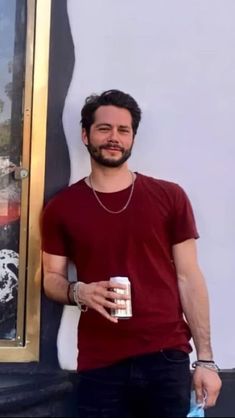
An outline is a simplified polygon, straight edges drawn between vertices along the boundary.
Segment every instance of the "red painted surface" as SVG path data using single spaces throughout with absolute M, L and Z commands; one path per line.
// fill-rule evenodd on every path
M 4 211 L 2 206 L 3 204 L 3 202 L 0 201 L 0 226 L 3 226 L 19 219 L 20 215 L 20 204 L 19 202 L 15 202 L 9 201 L 7 202 L 6 207 L 4 202 L 4 206 Z

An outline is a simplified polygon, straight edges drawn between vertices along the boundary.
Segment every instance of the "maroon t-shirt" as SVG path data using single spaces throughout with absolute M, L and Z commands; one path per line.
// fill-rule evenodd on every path
M 90 187 L 82 180 L 60 192 L 47 204 L 43 218 L 43 250 L 54 255 L 66 256 L 75 263 L 79 280 L 87 283 L 96 281 L 107 280 L 114 276 L 127 276 L 131 283 L 133 317 L 125 320 L 119 320 L 118 324 L 112 323 L 91 309 L 81 315 L 78 330 L 78 344 L 79 352 L 78 369 L 83 370 L 106 366 L 125 358 L 158 351 L 165 348 L 177 348 L 190 352 L 191 348 L 189 342 L 191 336 L 189 328 L 183 318 L 177 283 L 177 278 L 172 255 L 172 246 L 191 238 L 197 238 L 198 235 L 190 202 L 182 188 L 174 183 L 156 179 L 137 173 L 132 198 L 126 210 L 118 214 L 108 213 L 97 201 Z M 103 204 L 111 210 L 118 211 L 124 206 L 130 193 L 130 187 L 121 191 L 112 193 L 98 193 Z

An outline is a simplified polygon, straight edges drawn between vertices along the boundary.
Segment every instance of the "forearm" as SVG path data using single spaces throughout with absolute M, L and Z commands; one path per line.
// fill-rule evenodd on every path
M 47 272 L 44 276 L 44 290 L 47 297 L 53 300 L 63 304 L 68 304 L 67 289 L 68 291 L 68 281 L 67 277 L 57 273 L 53 273 Z
M 198 359 L 202 359 L 209 360 L 213 358 L 213 355 L 211 346 L 210 329 L 209 306 L 208 294 L 205 281 L 199 269 L 195 269 L 195 271 L 190 273 L 190 277 L 184 277 L 182 276 L 178 278 L 179 291 L 183 310 L 185 316 L 191 331 L 197 354 Z

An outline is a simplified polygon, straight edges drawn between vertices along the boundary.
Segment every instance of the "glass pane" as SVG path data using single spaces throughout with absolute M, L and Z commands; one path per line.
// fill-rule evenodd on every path
M 12 340 L 16 339 L 17 325 L 18 268 L 19 266 L 19 233 L 21 185 L 21 181 L 15 180 L 14 173 L 16 167 L 21 165 L 22 153 L 22 121 L 24 77 L 25 47 L 25 30 L 26 26 L 25 11 L 25 1 L 21 0 L 0 0 L 0 339 Z

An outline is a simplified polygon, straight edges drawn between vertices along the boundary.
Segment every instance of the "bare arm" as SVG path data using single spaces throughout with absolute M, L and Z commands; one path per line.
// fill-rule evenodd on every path
M 176 245 L 173 248 L 173 254 L 178 280 L 179 291 L 184 314 L 191 330 L 198 358 L 203 360 L 211 360 L 213 357 L 210 338 L 209 303 L 207 288 L 202 274 L 198 265 L 195 240 L 193 239 Z
M 213 360 L 213 355 L 211 345 L 210 331 L 209 304 L 207 288 L 198 264 L 197 257 L 196 244 L 194 238 L 173 246 L 173 255 L 178 281 L 178 285 L 183 311 L 190 328 L 195 346 L 198 359 L 203 360 Z M 219 377 L 215 372 L 201 367 L 197 367 L 194 376 L 194 384 L 196 391 L 198 401 L 202 401 L 204 391 L 208 395 L 206 406 L 212 406 L 215 404 L 221 385 Z
M 68 281 L 67 275 L 68 273 L 68 262 L 67 257 L 59 256 L 51 254 L 44 252 L 43 255 L 43 262 L 44 280 L 43 282 L 45 294 L 50 298 L 56 301 L 64 304 L 68 303 L 67 297 Z
M 95 310 L 107 319 L 114 323 L 118 323 L 118 320 L 110 315 L 107 309 L 113 308 L 115 309 L 120 308 L 124 308 L 125 306 L 117 304 L 111 301 L 117 297 L 117 294 L 111 288 L 125 288 L 124 285 L 110 283 L 109 281 L 100 281 L 98 282 L 93 282 L 88 284 L 80 282 L 78 298 L 80 302 Z M 44 290 L 46 295 L 50 298 L 58 302 L 65 304 L 69 302 L 67 298 L 68 282 L 68 258 L 51 254 L 44 252 L 43 257 L 44 283 Z M 128 299 L 129 297 L 125 295 L 118 295 L 118 299 Z

